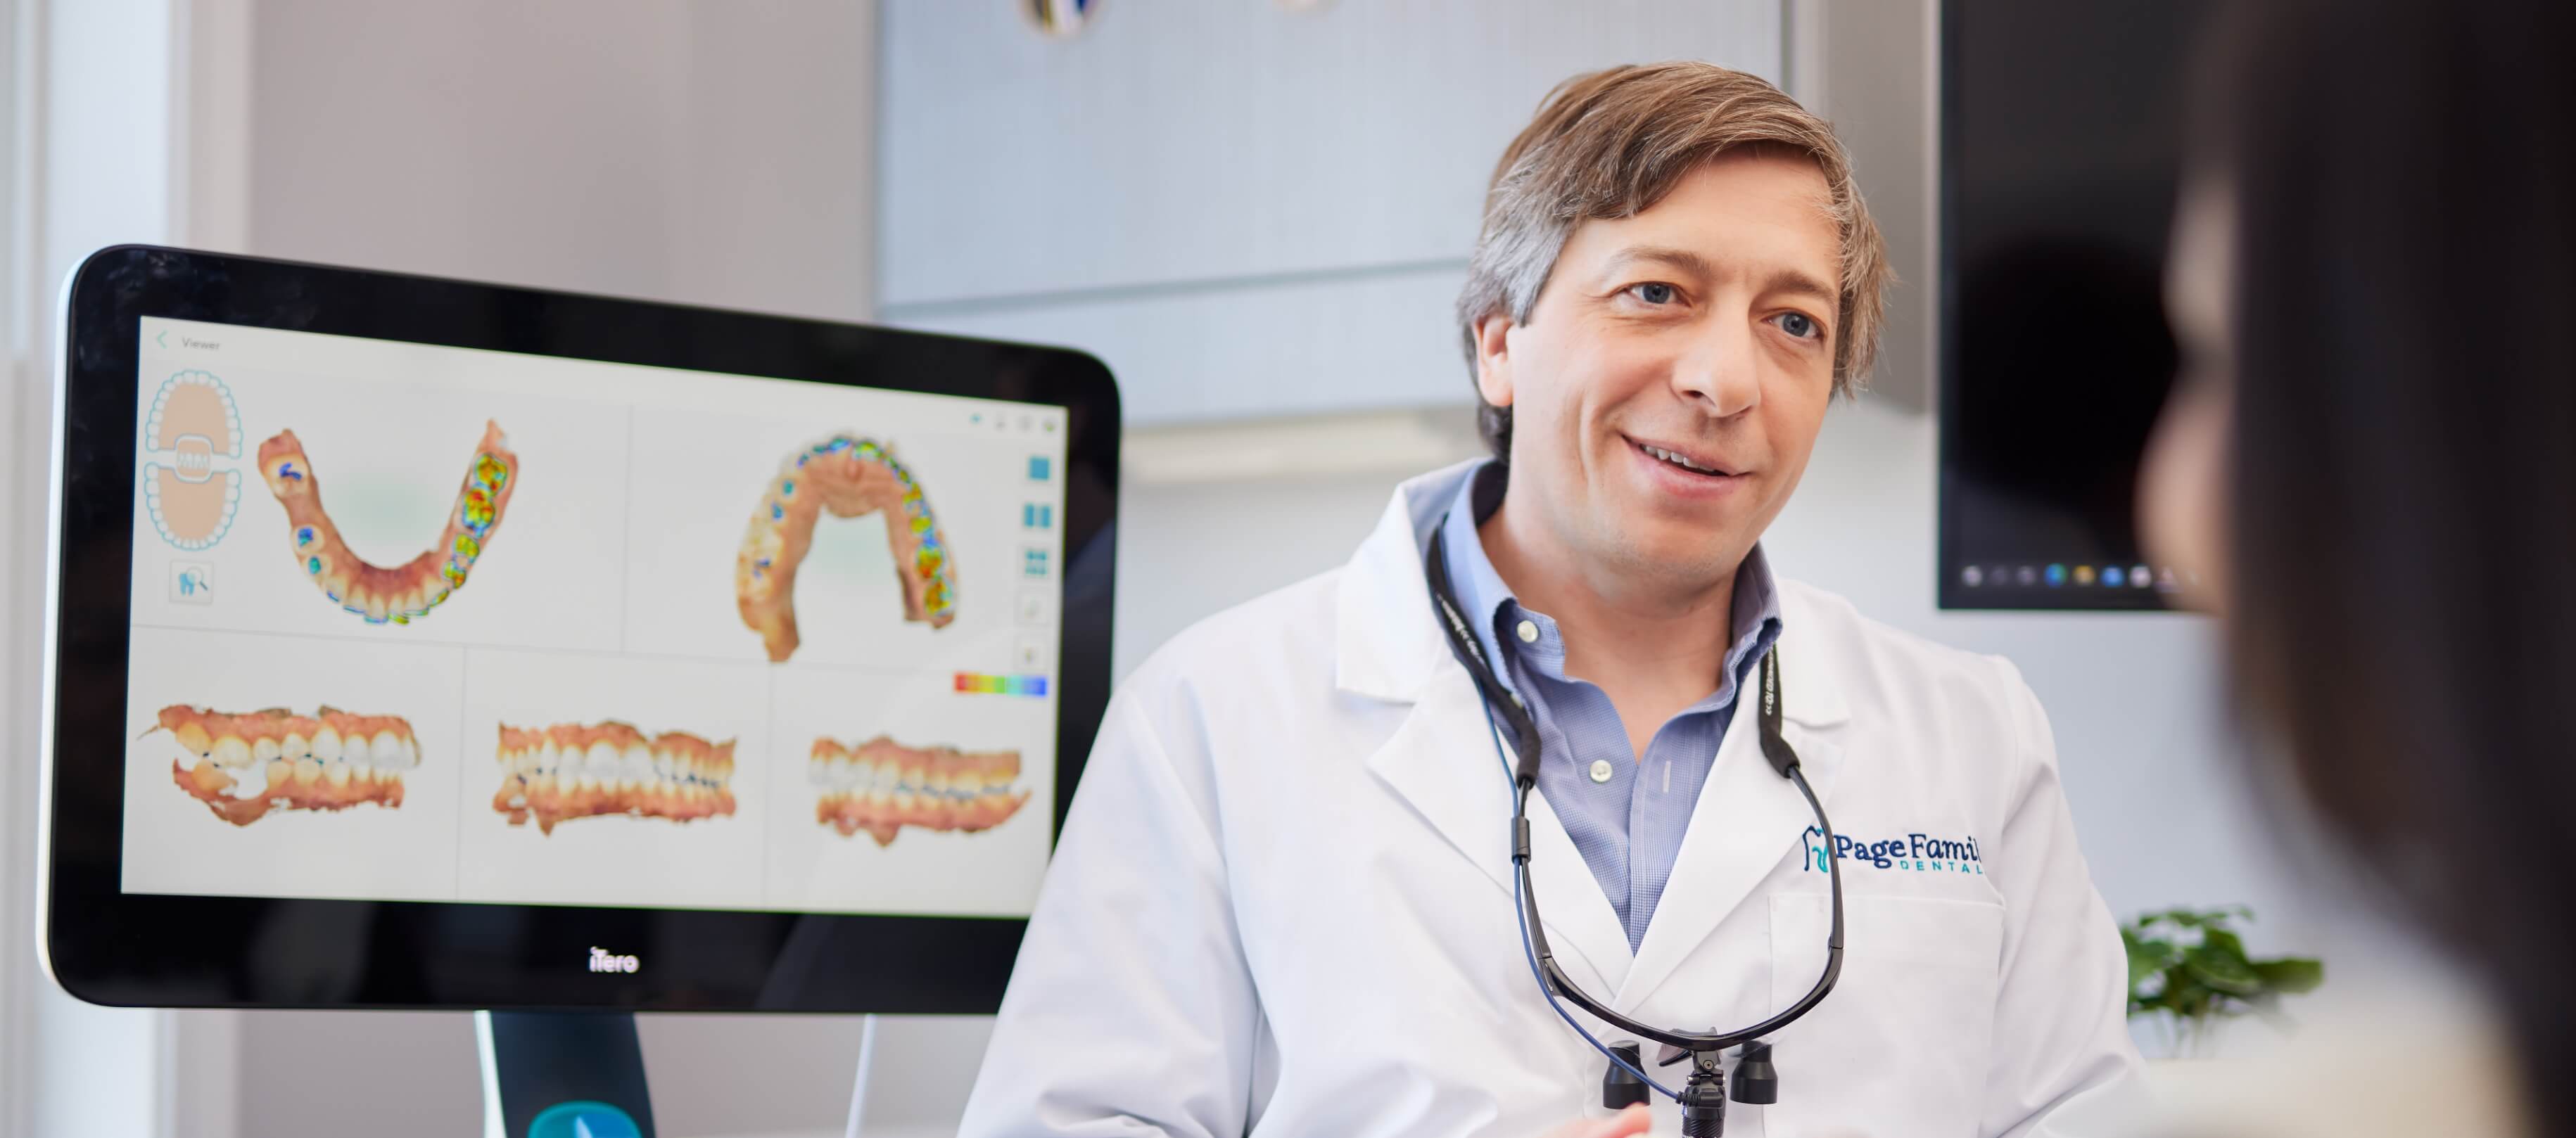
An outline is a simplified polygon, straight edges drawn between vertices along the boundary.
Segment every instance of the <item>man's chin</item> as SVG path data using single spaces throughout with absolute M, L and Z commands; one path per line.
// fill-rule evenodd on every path
M 1645 533 L 1631 533 L 1614 542 L 1615 551 L 1607 558 L 1625 573 L 1678 588 L 1707 587 L 1725 580 L 1735 573 L 1754 542 L 1732 529 L 1718 530 L 1702 527 L 1679 529 L 1658 526 Z

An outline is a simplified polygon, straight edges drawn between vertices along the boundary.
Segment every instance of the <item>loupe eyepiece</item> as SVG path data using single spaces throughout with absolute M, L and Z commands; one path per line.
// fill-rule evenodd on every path
M 1777 1070 L 1771 1060 L 1772 1046 L 1765 1042 L 1757 1041 L 1745 1045 L 1739 1052 L 1738 1062 L 1734 1070 L 1731 1097 L 1737 1103 L 1751 1105 L 1769 1105 L 1777 1102 L 1779 1085 Z
M 1650 1099 L 1650 1092 L 1646 1083 L 1630 1069 L 1640 1066 L 1642 1050 L 1640 1042 L 1624 1040 L 1609 1045 L 1609 1050 L 1622 1061 L 1608 1064 L 1602 1082 L 1602 1103 L 1604 1107 L 1616 1111 L 1631 1105 L 1646 1104 Z

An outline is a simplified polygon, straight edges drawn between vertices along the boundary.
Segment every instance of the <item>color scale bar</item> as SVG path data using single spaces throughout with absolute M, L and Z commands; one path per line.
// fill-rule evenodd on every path
M 1009 676 L 961 672 L 955 674 L 954 689 L 958 693 L 981 694 L 1000 694 L 1039 697 L 1047 695 L 1047 678 L 1042 675 Z

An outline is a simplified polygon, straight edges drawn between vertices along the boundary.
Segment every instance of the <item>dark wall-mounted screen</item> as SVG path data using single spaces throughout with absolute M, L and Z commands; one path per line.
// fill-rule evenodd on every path
M 1944 608 L 2160 609 L 2178 581 L 2140 550 L 2134 508 L 2138 460 L 2170 385 L 2176 359 L 2160 295 L 2167 232 L 2181 158 L 2186 74 L 2209 4 L 2174 0 L 1964 0 L 1944 6 L 1942 127 L 1944 348 L 1941 388 L 1940 601 Z

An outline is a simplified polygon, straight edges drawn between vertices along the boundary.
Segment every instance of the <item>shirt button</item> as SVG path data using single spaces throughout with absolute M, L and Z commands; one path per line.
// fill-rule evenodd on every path
M 1526 643 L 1534 643 L 1539 637 L 1539 630 L 1533 621 L 1523 620 L 1517 624 L 1516 633 L 1520 640 Z
M 1595 759 L 1589 767 L 1589 777 L 1596 783 L 1606 783 L 1614 776 L 1615 769 L 1610 762 L 1605 759 Z

